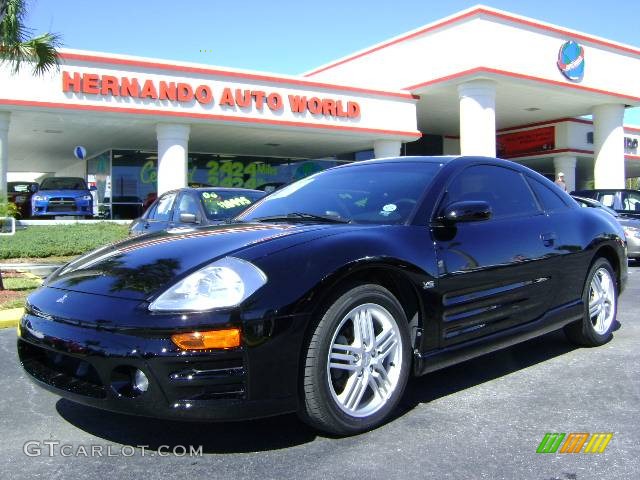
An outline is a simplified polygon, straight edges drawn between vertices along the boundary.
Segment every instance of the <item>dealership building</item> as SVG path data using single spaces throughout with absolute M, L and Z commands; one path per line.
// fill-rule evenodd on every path
M 253 188 L 286 183 L 345 161 L 401 155 L 495 155 L 522 163 L 552 178 L 561 170 L 570 190 L 585 187 L 624 188 L 625 178 L 640 177 L 640 129 L 623 126 L 624 109 L 640 105 L 640 49 L 569 29 L 481 6 L 466 10 L 296 76 L 290 76 L 95 52 L 62 49 L 60 69 L 38 78 L 26 69 L 12 75 L 8 66 L 0 67 L 0 180 L 38 180 L 47 175 L 84 177 L 97 188 L 97 201 L 117 219 L 135 216 L 148 196 L 192 183 Z M 88 154 L 82 160 L 74 157 L 75 146 L 83 146 Z

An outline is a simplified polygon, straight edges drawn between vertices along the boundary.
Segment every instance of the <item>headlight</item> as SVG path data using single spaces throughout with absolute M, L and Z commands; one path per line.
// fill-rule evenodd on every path
M 629 237 L 633 237 L 640 238 L 640 228 L 636 227 L 627 226 L 623 226 L 624 231 L 626 236 Z
M 226 257 L 193 273 L 168 289 L 152 302 L 148 307 L 150 311 L 204 311 L 216 308 L 225 308 L 237 306 L 250 296 L 267 282 L 267 277 L 262 271 L 249 262 L 233 257 Z
M 92 200 L 92 196 L 90 195 L 85 195 L 80 198 L 83 200 L 88 201 Z
M 46 197 L 39 195 L 34 195 L 32 198 L 32 200 L 37 201 L 42 201 L 46 200 Z

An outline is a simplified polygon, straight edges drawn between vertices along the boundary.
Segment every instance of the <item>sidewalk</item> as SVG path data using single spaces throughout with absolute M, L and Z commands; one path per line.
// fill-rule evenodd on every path
M 23 308 L 13 308 L 15 309 L 0 310 L 0 329 L 5 328 L 13 327 L 17 327 L 21 317 L 22 317 L 24 310 Z

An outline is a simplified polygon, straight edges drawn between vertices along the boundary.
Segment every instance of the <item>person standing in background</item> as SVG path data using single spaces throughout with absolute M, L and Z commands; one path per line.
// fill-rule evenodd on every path
M 556 179 L 555 184 L 559 186 L 563 191 L 567 191 L 567 187 L 564 178 L 564 174 L 563 172 L 559 172 Z

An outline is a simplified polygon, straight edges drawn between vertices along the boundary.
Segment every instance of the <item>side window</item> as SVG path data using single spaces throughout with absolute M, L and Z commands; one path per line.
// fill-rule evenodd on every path
M 154 220 L 159 221 L 170 221 L 171 212 L 176 195 L 176 193 L 172 192 L 164 195 L 159 199 L 156 208 L 155 216 Z
M 541 204 L 546 211 L 556 211 L 568 208 L 567 204 L 563 201 L 561 197 L 550 188 L 539 181 L 530 177 L 526 177 L 528 181 Z
M 513 216 L 530 216 L 540 213 L 538 206 L 528 185 L 521 174 L 513 170 L 497 166 L 487 165 L 480 165 L 467 168 L 456 177 L 448 186 L 444 201 L 443 206 L 460 201 L 471 201 L 475 200 L 487 202 L 493 208 L 493 218 L 499 218 Z
M 640 211 L 640 194 L 633 192 L 622 192 L 622 198 L 623 210 L 633 211 L 637 212 Z
M 599 201 L 604 205 L 610 208 L 615 208 L 615 194 L 614 194 L 605 193 L 600 195 Z
M 156 214 L 157 216 L 157 210 L 158 202 L 154 202 L 144 215 L 144 218 L 148 220 L 155 220 Z
M 174 217 L 178 222 L 180 214 L 185 213 L 189 213 L 200 217 L 200 211 L 196 201 L 192 195 L 188 193 L 183 193 L 180 199 L 178 207 Z

